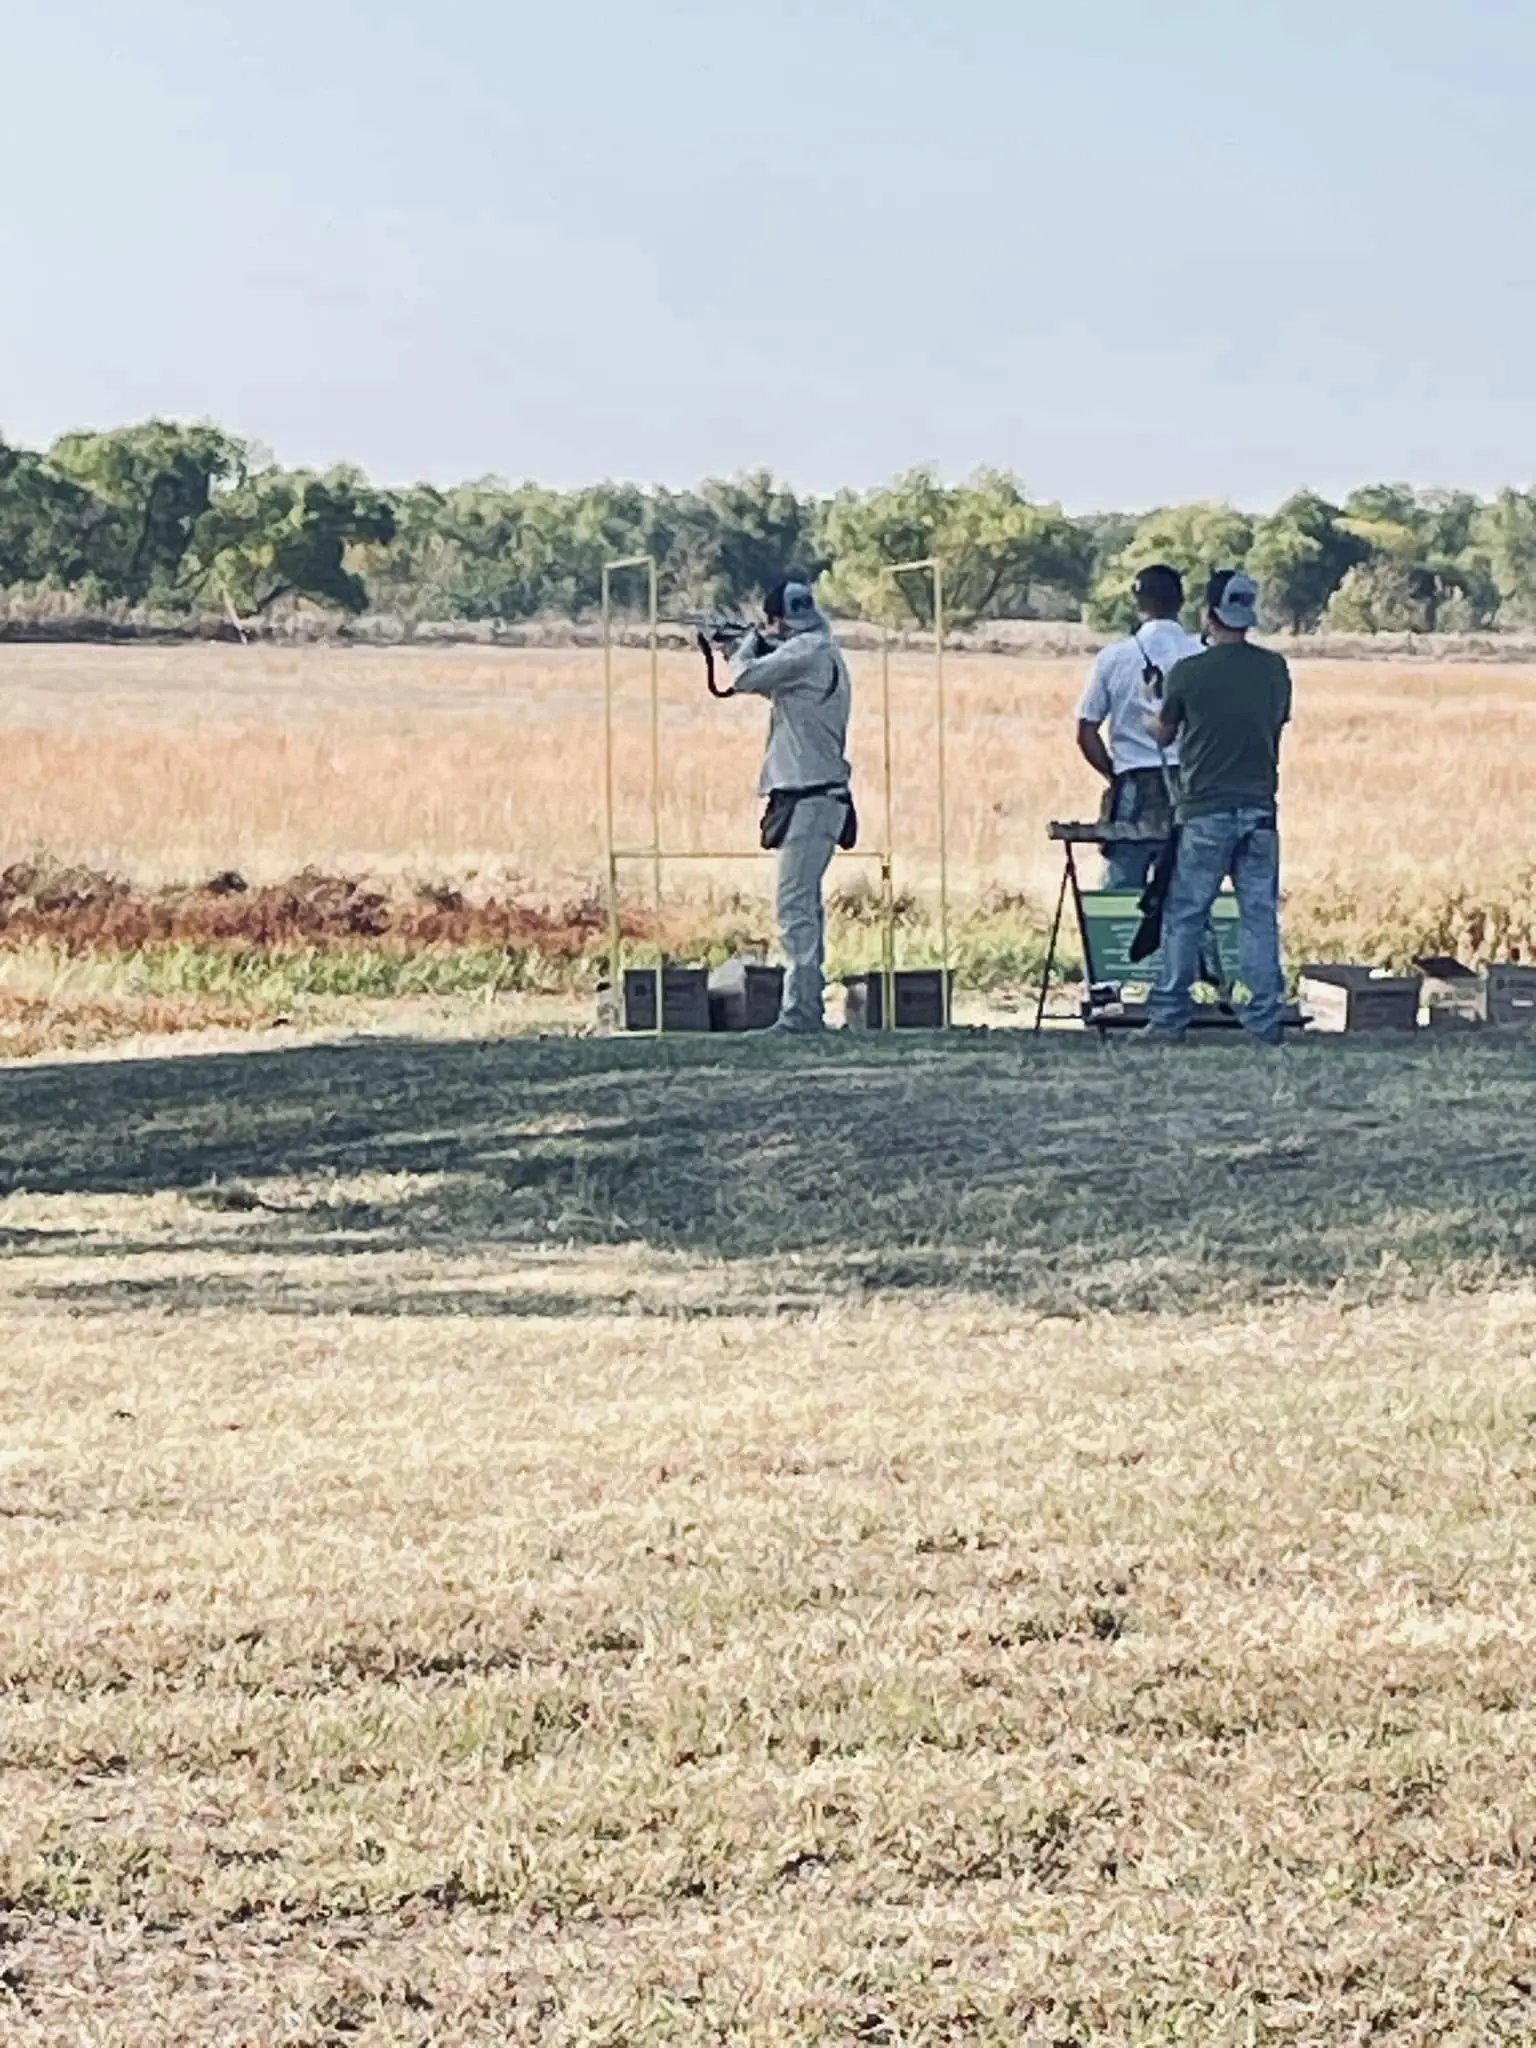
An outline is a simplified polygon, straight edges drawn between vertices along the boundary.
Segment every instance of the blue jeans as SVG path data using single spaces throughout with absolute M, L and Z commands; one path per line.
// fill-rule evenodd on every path
M 1249 994 L 1240 1014 L 1243 1027 L 1262 1040 L 1277 1041 L 1282 1031 L 1284 990 L 1278 923 L 1279 837 L 1271 808 L 1247 807 L 1191 819 L 1181 827 L 1175 871 L 1164 912 L 1162 971 L 1148 1010 L 1155 1029 L 1177 1034 L 1188 1028 L 1193 1012 L 1192 986 L 1199 972 L 1201 943 L 1214 900 L 1229 875 L 1237 898 L 1240 928 L 1238 977 Z
M 1162 846 L 1156 841 L 1111 843 L 1105 850 L 1102 886 L 1105 890 L 1143 892 Z

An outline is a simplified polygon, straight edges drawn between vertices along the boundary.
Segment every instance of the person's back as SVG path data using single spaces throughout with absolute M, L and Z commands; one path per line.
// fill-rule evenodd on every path
M 1165 678 L 1180 662 L 1201 652 L 1201 642 L 1174 617 L 1148 616 L 1134 634 L 1109 643 L 1098 653 L 1078 712 L 1079 724 L 1107 725 L 1108 753 L 1114 774 L 1151 770 L 1155 772 L 1178 763 L 1178 743 L 1161 755 L 1147 728 L 1146 717 L 1154 702 L 1149 693 L 1148 674 L 1155 683 L 1159 674 Z
M 1077 749 L 1106 785 L 1099 816 L 1107 826 L 1130 828 L 1137 836 L 1105 840 L 1105 888 L 1141 891 L 1174 824 L 1170 796 L 1179 748 L 1160 749 L 1148 729 L 1148 719 L 1167 673 L 1202 644 L 1179 623 L 1185 593 L 1180 573 L 1168 564 L 1150 564 L 1139 571 L 1129 594 L 1141 617 L 1137 633 L 1107 645 L 1097 654 L 1077 715 Z
M 1179 726 L 1181 753 L 1179 820 L 1249 807 L 1273 807 L 1278 791 L 1280 736 L 1290 716 L 1292 691 L 1289 667 L 1282 656 L 1244 640 L 1221 643 L 1181 660 L 1166 679 L 1164 716 Z
M 1150 1006 L 1149 1038 L 1181 1039 L 1193 1017 L 1192 986 L 1199 969 L 1201 938 L 1223 881 L 1230 877 L 1239 909 L 1238 981 L 1248 993 L 1239 1015 L 1246 1030 L 1267 1043 L 1279 1043 L 1282 1034 L 1284 989 L 1278 922 L 1280 848 L 1276 807 L 1280 738 L 1291 712 L 1291 679 L 1284 659 L 1247 641 L 1257 622 L 1258 587 L 1243 571 L 1218 570 L 1209 579 L 1206 602 L 1207 651 L 1180 661 L 1168 677 L 1154 737 L 1164 748 L 1177 738 L 1183 746 L 1176 854 L 1162 920 L 1163 966 Z
M 760 793 L 766 795 L 775 789 L 846 783 L 851 773 L 846 751 L 851 709 L 851 683 L 847 664 L 824 619 L 795 631 L 769 661 L 739 662 L 735 686 L 741 693 L 768 695 L 771 707 L 768 739 L 760 779 Z

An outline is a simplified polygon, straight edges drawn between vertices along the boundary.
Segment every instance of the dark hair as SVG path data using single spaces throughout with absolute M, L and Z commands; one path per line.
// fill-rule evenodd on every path
M 766 592 L 763 602 L 764 615 L 770 622 L 783 620 L 786 612 L 786 592 L 791 585 L 806 580 L 796 575 L 792 574 L 781 579 Z
M 1177 617 L 1184 604 L 1184 586 L 1182 577 L 1178 570 L 1166 564 L 1155 564 L 1142 569 L 1133 583 L 1133 593 L 1139 603 L 1155 616 L 1170 618 Z
M 1232 568 L 1220 568 L 1213 571 L 1209 578 L 1205 594 L 1205 610 L 1208 615 L 1216 614 L 1226 595 L 1227 587 L 1231 580 L 1238 572 Z

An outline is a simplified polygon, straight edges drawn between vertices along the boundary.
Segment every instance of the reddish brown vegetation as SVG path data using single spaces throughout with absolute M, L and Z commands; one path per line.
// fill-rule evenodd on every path
M 139 890 L 122 878 L 83 867 L 53 867 L 19 863 L 0 872 L 0 947 L 44 944 L 72 954 L 133 951 L 156 944 L 185 943 L 214 948 L 282 951 L 300 947 L 364 944 L 397 952 L 436 946 L 535 949 L 551 957 L 573 959 L 591 951 L 607 926 L 603 906 L 589 899 L 551 908 L 499 895 L 475 900 L 455 888 L 417 885 L 407 895 L 357 879 L 307 870 L 285 882 L 253 888 L 231 870 L 198 887 Z

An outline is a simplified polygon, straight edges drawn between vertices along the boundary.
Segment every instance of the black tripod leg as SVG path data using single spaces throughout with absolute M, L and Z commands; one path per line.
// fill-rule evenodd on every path
M 1056 959 L 1060 932 L 1069 885 L 1072 875 L 1070 850 L 1069 848 L 1057 902 L 1041 984 L 1034 1029 L 1036 1035 L 1042 1031 L 1051 975 Z

